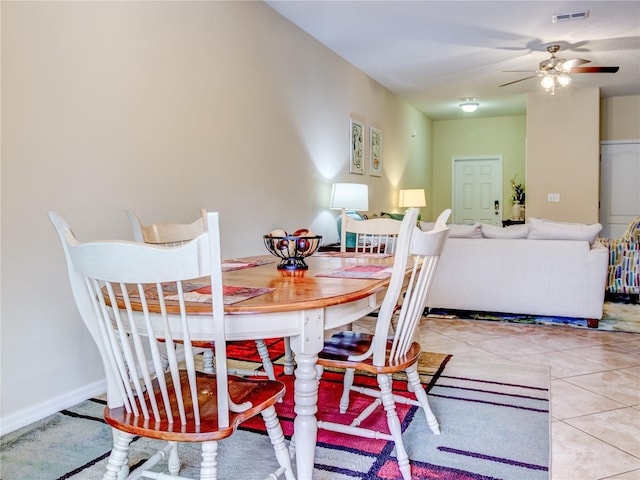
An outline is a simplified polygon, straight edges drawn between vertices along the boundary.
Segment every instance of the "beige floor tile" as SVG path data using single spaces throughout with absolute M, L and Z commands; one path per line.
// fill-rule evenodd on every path
M 444 345 L 458 342 L 458 340 L 452 337 L 429 331 L 425 332 L 420 330 L 417 337 L 420 344 L 425 348 L 429 347 L 431 345 Z
M 640 378 L 636 376 L 627 374 L 619 371 L 608 371 L 604 372 L 566 378 L 564 380 L 570 383 L 629 406 L 640 404 Z
M 616 369 L 632 367 L 640 365 L 640 354 L 636 353 L 632 353 L 620 347 L 620 344 L 606 344 L 597 346 L 567 350 L 567 352 L 579 357 L 601 364 L 611 369 Z
M 497 322 L 490 322 L 467 319 L 447 318 L 440 318 L 428 317 L 425 323 L 435 328 L 444 328 L 453 330 L 476 331 L 488 333 L 489 332 L 510 334 L 519 331 L 512 324 Z
M 513 337 L 500 337 L 500 338 L 481 341 L 474 341 L 468 342 L 476 347 L 501 356 L 507 358 L 518 355 L 536 354 L 551 351 L 551 350 L 543 346 Z
M 640 366 L 635 366 L 637 367 L 633 367 L 621 369 L 619 371 L 632 375 L 640 377 Z
M 551 382 L 551 413 L 553 418 L 563 420 L 571 418 L 625 407 L 625 405 L 582 388 L 558 379 Z
M 636 470 L 634 470 L 629 472 L 618 474 L 612 475 L 614 476 L 609 476 L 601 480 L 640 480 L 640 469 Z
M 464 342 L 456 342 L 443 345 L 434 345 L 430 346 L 429 351 L 436 353 L 446 353 L 467 358 L 471 358 L 479 360 L 504 360 L 504 358 L 487 351 L 474 347 Z
M 486 361 L 496 360 L 550 366 L 552 375 L 551 390 L 551 408 L 553 459 L 551 480 L 640 480 L 640 456 L 637 436 L 640 411 L 640 335 L 571 327 L 519 325 L 487 321 L 432 318 L 420 326 L 419 337 L 426 350 L 452 354 L 460 360 L 476 359 Z
M 583 348 L 600 345 L 602 344 L 602 340 L 598 337 L 581 333 L 574 328 L 568 327 L 543 326 L 528 332 L 524 335 L 520 337 L 528 341 L 542 345 L 550 349 L 559 350 L 564 350 L 574 348 Z
M 615 344 L 623 350 L 632 353 L 636 353 L 636 354 L 640 353 L 640 335 L 635 335 L 636 338 L 628 341 L 620 341 Z
M 439 326 L 426 328 L 428 332 L 432 332 L 462 341 L 477 340 L 496 338 L 505 335 L 504 333 L 491 329 L 482 329 L 470 327 L 466 325 L 460 325 L 454 328 Z
M 618 478 L 614 475 L 625 473 L 640 468 L 640 459 L 635 457 L 612 446 L 563 422 L 553 422 L 552 427 L 552 471 L 551 480 L 598 480 L 608 477 Z
M 566 423 L 579 429 L 618 448 L 639 458 L 640 458 L 640 411 L 632 408 L 623 408 L 564 420 Z
M 537 363 L 549 365 L 552 367 L 551 373 L 553 378 L 562 378 L 609 370 L 600 364 L 572 355 L 564 351 L 551 351 L 537 354 L 523 355 L 519 355 L 512 357 L 513 361 L 528 363 Z

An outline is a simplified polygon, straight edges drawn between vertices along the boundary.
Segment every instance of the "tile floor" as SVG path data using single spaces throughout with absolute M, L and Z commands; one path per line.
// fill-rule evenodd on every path
M 640 334 L 602 331 L 559 326 L 519 325 L 487 321 L 429 318 L 422 324 L 420 333 L 423 349 L 486 360 L 498 360 L 525 363 L 548 364 L 551 368 L 552 463 L 551 480 L 640 480 Z

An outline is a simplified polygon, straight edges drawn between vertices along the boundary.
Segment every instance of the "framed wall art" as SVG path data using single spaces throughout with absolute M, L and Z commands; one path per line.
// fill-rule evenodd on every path
M 363 124 L 353 119 L 350 119 L 350 173 L 359 174 L 364 174 L 364 152 L 365 132 Z
M 370 176 L 382 176 L 382 168 L 383 164 L 382 151 L 382 132 L 374 127 L 370 126 L 370 132 L 369 139 L 370 143 L 369 147 L 370 165 Z

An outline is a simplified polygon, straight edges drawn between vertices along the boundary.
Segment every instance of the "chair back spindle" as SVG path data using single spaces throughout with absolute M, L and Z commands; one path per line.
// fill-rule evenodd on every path
M 203 233 L 191 241 L 172 248 L 118 241 L 105 241 L 80 244 L 60 217 L 51 212 L 50 217 L 59 233 L 67 258 L 73 293 L 79 308 L 83 306 L 82 316 L 100 349 L 107 374 L 109 409 L 121 407 L 134 416 L 153 422 L 179 423 L 181 429 L 197 429 L 201 422 L 199 390 L 185 297 L 194 282 L 210 283 L 212 300 L 211 322 L 199 322 L 199 335 L 203 327 L 210 330 L 204 334 L 215 340 L 218 401 L 218 428 L 225 428 L 229 424 L 222 278 L 218 213 L 208 213 L 207 217 L 199 220 Z M 185 348 L 184 360 L 180 362 L 175 353 L 177 342 Z M 162 351 L 168 356 L 167 373 L 163 369 Z M 156 396 L 151 392 L 160 392 L 161 403 L 156 402 Z
M 374 402 L 366 407 L 347 425 L 331 421 L 319 421 L 318 427 L 326 430 L 370 438 L 393 440 L 399 469 L 404 480 L 412 480 L 409 458 L 402 439 L 402 426 L 396 410 L 396 403 L 419 406 L 423 410 L 427 424 L 433 433 L 440 434 L 439 424 L 429 405 L 427 394 L 421 383 L 417 369 L 421 356 L 420 344 L 414 341 L 414 335 L 423 313 L 439 259 L 448 235 L 446 222 L 451 210 L 445 210 L 439 217 L 433 230 L 424 233 L 416 227 L 418 209 L 412 208 L 405 213 L 399 231 L 391 277 L 379 311 L 374 334 L 359 332 L 338 332 L 325 342 L 325 347 L 318 356 L 318 362 L 323 368 L 330 367 L 345 368 L 343 391 L 339 405 L 339 413 L 346 413 L 351 403 L 350 392 L 356 392 L 376 398 Z M 408 390 L 413 394 L 414 399 L 395 394 L 392 385 L 393 374 L 402 371 L 406 374 Z M 365 419 L 377 412 L 383 406 L 389 433 L 376 428 L 363 427 Z M 367 386 L 356 385 L 354 381 L 356 370 L 362 370 L 376 375 L 378 389 Z M 392 320 L 397 313 L 397 324 L 392 328 Z
M 218 214 L 203 211 L 203 218 L 193 224 L 201 234 L 190 240 L 171 246 L 122 241 L 78 242 L 66 223 L 54 211 L 49 214 L 62 243 L 76 305 L 100 352 L 107 377 L 107 406 L 104 412 L 105 422 L 114 429 L 114 445 L 103 478 L 113 480 L 127 474 L 130 445 L 136 436 L 158 440 L 165 445 L 128 475 L 126 479 L 149 478 L 187 479 L 178 475 L 181 467 L 177 446 L 178 442 L 196 442 L 201 444 L 200 478 L 215 480 L 217 476 L 217 442 L 232 435 L 239 425 L 260 413 L 280 467 L 267 478 L 284 477 L 288 480 L 295 480 L 281 425 L 276 415 L 275 405 L 285 392 L 285 385 L 278 381 L 247 379 L 228 375 L 219 224 Z M 194 347 L 201 341 L 215 347 L 215 373 L 196 371 Z M 169 475 L 150 470 L 164 458 Z M 183 361 L 175 354 L 178 344 L 185 348 Z M 196 300 L 200 303 L 192 315 L 188 310 Z
M 441 253 L 449 233 L 446 223 L 451 211 L 447 209 L 440 215 L 432 231 L 424 232 L 415 227 L 419 210 L 412 208 L 406 213 L 401 225 L 396 248 L 392 274 L 387 292 L 381 305 L 372 345 L 374 365 L 383 366 L 387 362 L 396 361 L 405 355 L 412 344 L 415 332 L 422 316 Z M 390 352 L 387 352 L 387 342 L 393 314 L 398 314 Z M 410 261 L 410 278 L 406 281 L 406 269 Z

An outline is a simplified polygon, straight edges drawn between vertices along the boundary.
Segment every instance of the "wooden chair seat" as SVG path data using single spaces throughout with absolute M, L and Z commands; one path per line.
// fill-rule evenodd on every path
M 318 364 L 338 368 L 354 368 L 376 374 L 385 374 L 403 371 L 409 366 L 416 363 L 419 359 L 421 352 L 421 347 L 417 342 L 413 342 L 407 352 L 399 358 L 390 357 L 393 339 L 388 339 L 387 344 L 387 354 L 384 365 L 374 365 L 372 356 L 360 361 L 349 360 L 349 357 L 364 355 L 370 347 L 373 340 L 373 335 L 360 332 L 345 331 L 334 334 L 331 338 L 325 341 L 325 346 L 319 354 Z
M 285 394 L 285 386 L 281 381 L 255 380 L 234 376 L 228 376 L 228 393 L 231 400 L 237 404 L 251 402 L 251 408 L 238 413 L 231 411 L 229 415 L 229 426 L 222 428 L 218 428 L 218 403 L 216 381 L 216 375 L 196 372 L 196 379 L 201 420 L 200 425 L 196 425 L 192 406 L 185 395 L 186 424 L 181 424 L 175 395 L 169 398 L 174 420 L 172 424 L 167 421 L 169 417 L 162 401 L 161 392 L 157 386 L 158 380 L 154 381 L 156 398 L 161 419 L 159 422 L 126 412 L 124 407 L 112 408 L 105 407 L 104 416 L 106 422 L 114 428 L 135 435 L 168 441 L 185 442 L 199 442 L 220 440 L 229 437 L 240 424 L 258 414 L 265 409 L 275 404 Z M 186 370 L 180 370 L 181 387 L 183 392 L 189 392 L 189 383 Z M 172 385 L 171 374 L 167 373 L 165 377 L 167 385 Z M 144 396 L 146 405 L 150 404 L 147 391 Z M 137 406 L 141 410 L 140 401 Z

